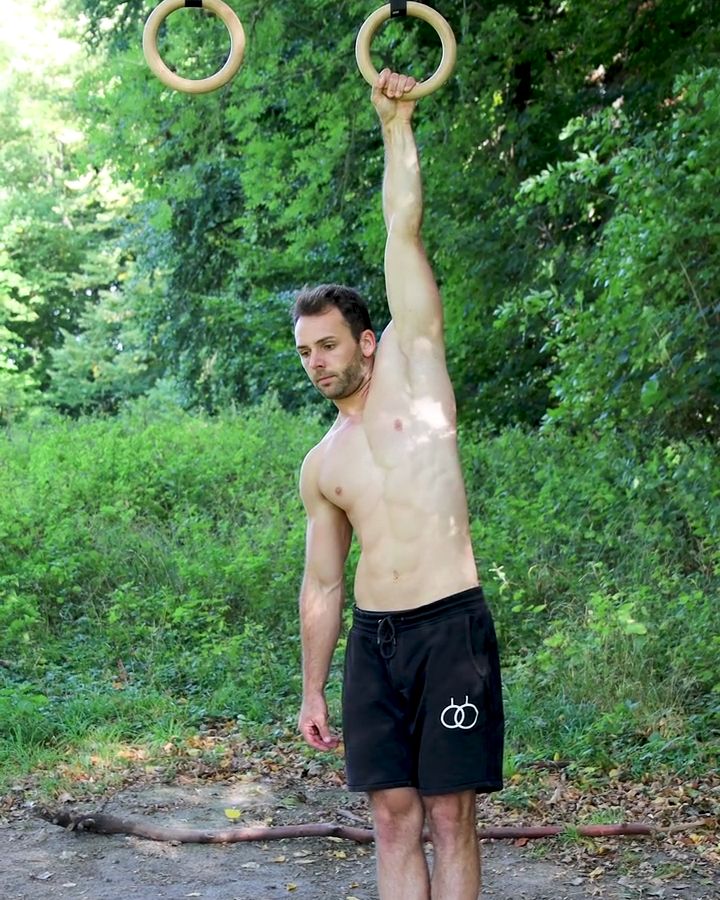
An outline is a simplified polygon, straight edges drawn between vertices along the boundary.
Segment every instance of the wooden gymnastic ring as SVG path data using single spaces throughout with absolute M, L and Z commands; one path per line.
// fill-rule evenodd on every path
M 143 34 L 143 52 L 149 67 L 162 82 L 173 89 L 189 93 L 206 93 L 223 86 L 235 75 L 242 63 L 245 46 L 245 34 L 241 23 L 234 11 L 222 0 L 162 0 L 147 19 Z M 157 36 L 160 26 L 168 15 L 182 7 L 199 7 L 212 12 L 222 20 L 230 33 L 231 43 L 230 53 L 223 67 L 214 75 L 201 79 L 189 79 L 178 76 L 168 68 L 161 58 L 157 46 Z
M 443 55 L 437 70 L 430 78 L 415 85 L 412 90 L 403 95 L 403 99 L 414 100 L 432 93 L 448 80 L 455 66 L 457 51 L 455 36 L 449 24 L 440 13 L 423 3 L 407 0 L 407 15 L 424 20 L 434 28 L 441 39 Z M 374 86 L 378 75 L 371 61 L 370 48 L 373 37 L 381 24 L 391 17 L 391 7 L 389 3 L 374 11 L 366 20 L 358 32 L 355 49 L 358 68 L 367 82 Z

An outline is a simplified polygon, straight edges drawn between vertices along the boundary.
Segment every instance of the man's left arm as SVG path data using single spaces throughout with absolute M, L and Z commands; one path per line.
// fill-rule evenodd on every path
M 385 274 L 388 303 L 399 345 L 406 356 L 416 358 L 429 350 L 433 356 L 444 358 L 442 303 L 434 275 L 426 255 L 421 236 L 423 212 L 422 186 L 418 153 L 411 123 L 415 103 L 401 98 L 415 84 L 414 79 L 383 70 L 373 90 L 372 99 L 381 122 L 385 153 L 385 168 L 383 186 L 383 209 L 387 233 L 385 256 Z

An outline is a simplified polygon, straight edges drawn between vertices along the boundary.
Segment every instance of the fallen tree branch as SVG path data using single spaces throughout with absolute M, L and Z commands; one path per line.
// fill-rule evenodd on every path
M 147 820 L 124 818 L 104 813 L 80 814 L 68 809 L 52 810 L 42 807 L 37 809 L 37 815 L 46 820 L 69 830 L 87 831 L 99 834 L 126 834 L 157 841 L 184 843 L 228 843 L 248 841 L 265 841 L 299 837 L 338 837 L 366 844 L 374 840 L 371 829 L 353 827 L 330 823 L 318 823 L 288 826 L 267 826 L 233 827 L 225 829 L 211 830 L 159 825 Z
M 529 826 L 503 826 L 478 829 L 479 838 L 500 839 L 532 839 L 555 836 L 567 832 L 589 837 L 632 836 L 655 836 L 658 830 L 653 826 L 643 823 L 630 822 L 613 824 L 568 826 L 567 825 Z
M 265 841 L 307 837 L 334 837 L 367 844 L 374 840 L 373 829 L 348 826 L 334 823 L 319 823 L 279 826 L 234 827 L 225 829 L 211 830 L 159 825 L 146 820 L 123 818 L 105 813 L 81 814 L 69 809 L 51 809 L 40 806 L 35 813 L 47 821 L 69 830 L 87 831 L 99 834 L 126 834 L 157 841 L 184 843 L 228 843 L 248 841 Z M 653 826 L 642 823 L 621 823 L 615 824 L 569 826 L 560 825 L 487 827 L 478 830 L 478 837 L 486 839 L 534 839 L 558 835 L 569 830 L 582 836 L 601 837 L 626 835 L 639 836 L 655 836 L 659 830 Z M 693 822 L 693 827 L 701 826 L 705 822 Z M 424 840 L 430 840 L 429 834 L 424 834 Z
M 704 818 L 683 823 L 679 823 L 669 826 L 666 830 L 667 835 L 672 835 L 687 831 L 693 831 L 699 828 L 710 827 L 715 827 L 719 824 L 717 819 Z

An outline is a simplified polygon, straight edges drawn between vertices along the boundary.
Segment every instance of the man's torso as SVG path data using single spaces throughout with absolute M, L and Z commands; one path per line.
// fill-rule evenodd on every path
M 355 577 L 355 601 L 362 609 L 399 610 L 423 605 L 479 583 L 470 541 L 466 496 L 457 451 L 454 396 L 443 358 L 421 348 L 410 360 L 401 352 L 392 324 L 386 331 L 377 352 L 370 389 L 362 416 L 338 420 L 314 451 L 320 454 L 318 485 L 323 496 L 346 513 L 362 550 Z

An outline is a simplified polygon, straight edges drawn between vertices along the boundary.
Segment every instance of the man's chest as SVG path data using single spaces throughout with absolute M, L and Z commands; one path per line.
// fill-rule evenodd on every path
M 344 510 L 352 522 L 378 511 L 382 504 L 393 505 L 406 502 L 414 484 L 419 485 L 425 480 L 425 476 L 438 461 L 437 431 L 411 415 L 409 411 L 398 405 L 381 411 L 364 421 L 346 424 L 327 438 L 319 475 L 319 486 L 322 493 L 330 502 Z
M 342 509 L 350 516 L 358 507 L 377 502 L 383 492 L 385 485 L 386 467 L 388 451 L 378 453 L 378 442 L 370 440 L 366 429 L 362 423 L 346 424 L 326 438 L 322 463 L 319 474 L 319 485 L 321 493 L 331 502 Z

